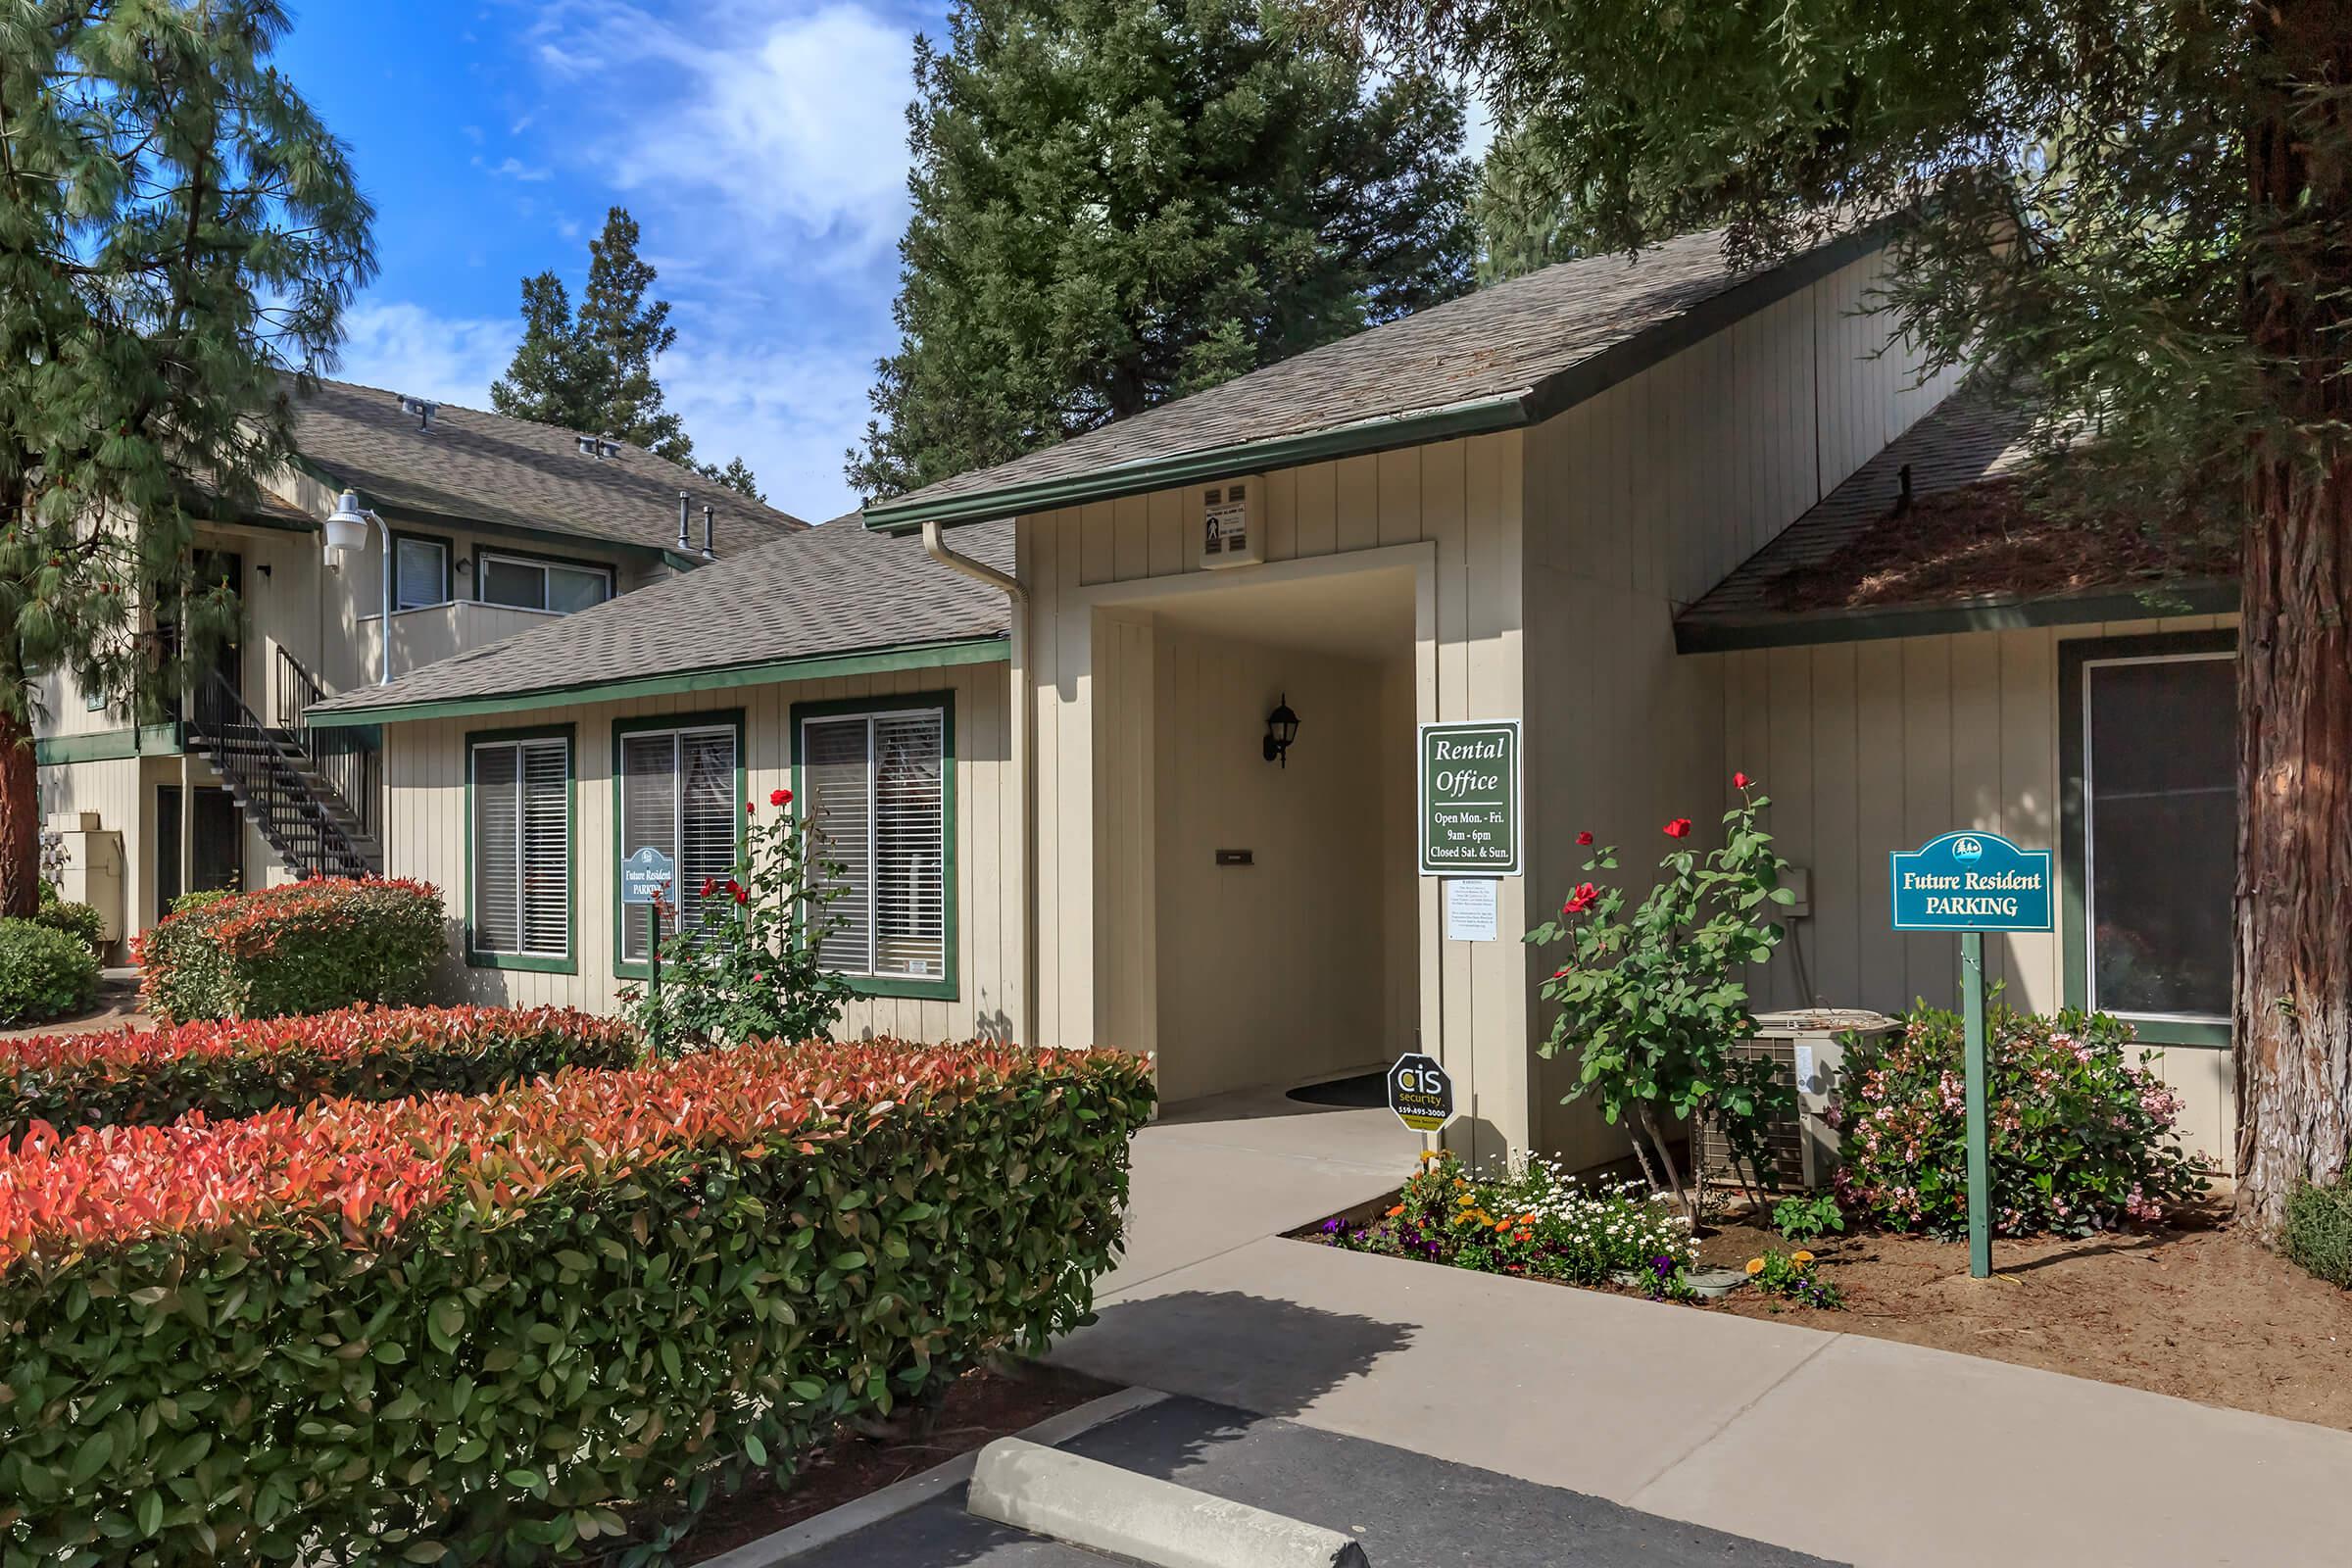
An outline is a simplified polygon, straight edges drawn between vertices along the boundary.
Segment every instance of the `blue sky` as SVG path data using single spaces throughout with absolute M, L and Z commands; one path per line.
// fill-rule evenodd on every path
M 906 207 L 905 122 L 914 31 L 942 32 L 945 6 L 722 0 L 556 0 L 552 3 L 293 0 L 295 25 L 277 60 L 352 149 L 362 186 L 376 204 L 380 273 L 353 310 L 339 377 L 480 408 L 517 338 L 519 278 L 552 267 L 577 291 L 586 270 L 586 244 L 614 203 L 632 210 L 679 336 L 659 370 L 703 458 L 746 457 L 774 505 L 817 520 L 855 505 L 841 474 L 843 451 L 863 428 L 873 361 L 897 344 L 889 314 Z

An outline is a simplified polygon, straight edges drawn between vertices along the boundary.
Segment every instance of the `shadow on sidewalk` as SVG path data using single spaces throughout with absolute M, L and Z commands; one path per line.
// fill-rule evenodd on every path
M 1066 1339 L 1052 1354 L 1056 1363 L 1110 1382 L 1151 1387 L 1270 1415 L 1293 1416 L 1341 1384 L 1366 1374 L 1382 1356 L 1406 1348 L 1419 1325 L 1329 1311 L 1238 1292 L 1191 1291 L 1119 1302 L 1102 1309 L 1098 1322 Z

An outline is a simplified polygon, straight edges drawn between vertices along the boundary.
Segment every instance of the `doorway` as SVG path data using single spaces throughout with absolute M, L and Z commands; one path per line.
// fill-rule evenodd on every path
M 192 551 L 189 583 L 198 594 L 222 586 L 238 599 L 238 627 L 242 626 L 242 556 L 232 551 L 204 548 Z M 156 637 L 169 658 L 177 652 L 180 637 L 178 582 L 158 583 L 154 593 Z M 209 671 L 218 673 L 231 692 L 243 697 L 241 637 L 234 629 L 215 644 L 208 664 Z M 178 693 L 165 694 L 161 705 L 166 715 L 173 719 L 180 717 Z M 202 685 L 205 671 L 190 671 L 193 684 Z
M 244 869 L 244 824 L 240 811 L 225 790 L 213 787 L 194 788 L 191 852 L 192 891 L 242 890 Z M 158 786 L 155 845 L 158 920 L 168 914 L 182 892 L 180 885 L 180 839 L 182 820 L 182 794 L 178 785 Z

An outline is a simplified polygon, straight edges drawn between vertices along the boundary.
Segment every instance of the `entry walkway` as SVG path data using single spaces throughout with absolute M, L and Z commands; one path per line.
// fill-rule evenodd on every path
M 1198 1106 L 1146 1133 L 1136 1151 L 1134 1252 L 1102 1293 L 1101 1321 L 1064 1341 L 1053 1358 L 1081 1372 L 1226 1404 L 1624 1503 L 1639 1509 L 1861 1565 L 2160 1565 L 2329 1561 L 2341 1557 L 2341 1481 L 2352 1472 L 2352 1434 L 2203 1405 L 1986 1359 L 1313 1247 L 1278 1234 L 1393 1186 L 1416 1143 L 1377 1112 L 1329 1112 L 1310 1118 L 1200 1116 Z

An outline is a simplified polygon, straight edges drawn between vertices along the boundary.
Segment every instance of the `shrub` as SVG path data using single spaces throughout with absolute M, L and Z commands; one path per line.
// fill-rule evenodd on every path
M 1704 1170 L 1696 1165 L 1687 1188 L 1672 1153 L 1668 1118 L 1692 1130 L 1712 1123 L 1752 1170 L 1766 1168 L 1765 1128 L 1794 1105 L 1794 1088 L 1763 1057 L 1736 1054 L 1734 1049 L 1755 1032 L 1743 977 L 1750 965 L 1766 961 L 1783 934 L 1772 915 L 1794 897 L 1778 883 L 1786 867 L 1756 817 L 1771 802 L 1743 771 L 1732 777 L 1741 801 L 1722 817 L 1725 844 L 1704 856 L 1685 847 L 1692 822 L 1678 816 L 1661 831 L 1678 846 L 1659 862 L 1662 877 L 1630 914 L 1625 892 L 1587 881 L 1577 886 L 1556 916 L 1526 933 L 1528 944 L 1569 943 L 1570 956 L 1539 989 L 1559 1010 L 1540 1053 L 1546 1058 L 1578 1048 L 1581 1072 L 1567 1100 L 1592 1095 L 1612 1126 L 1625 1120 L 1634 1152 L 1653 1188 L 1672 1192 L 1694 1221 L 1705 1209 Z M 1596 849 L 1582 868 L 1606 873 L 1618 865 L 1613 845 Z
M 83 1009 L 96 997 L 101 971 L 94 956 L 76 937 L 33 920 L 0 917 L 0 1028 L 38 1023 Z
M 2327 1186 L 2302 1185 L 2288 1198 L 2280 1246 L 2288 1258 L 2321 1279 L 2352 1290 L 2352 1185 L 2340 1182 Z
M 1657 1282 L 1652 1294 L 1686 1295 L 1683 1274 L 1695 1258 L 1695 1244 L 1686 1216 L 1646 1193 L 1642 1182 L 1586 1187 L 1554 1163 L 1538 1157 L 1519 1161 L 1500 1179 L 1481 1179 L 1467 1172 L 1451 1152 L 1428 1154 L 1400 1191 L 1398 1202 L 1366 1227 L 1327 1221 L 1324 1234 L 1338 1245 L 1356 1250 L 1590 1286 L 1607 1283 L 1617 1274 L 1638 1273 Z
M 43 903 L 32 918 L 35 923 L 71 936 L 82 945 L 94 959 L 102 959 L 106 943 L 103 936 L 104 918 L 98 909 L 88 904 L 51 900 Z
M 131 1029 L 0 1041 L 0 1144 L 14 1144 L 38 1120 L 56 1128 L 170 1122 L 194 1109 L 214 1119 L 242 1117 L 331 1097 L 377 1101 L 434 1093 L 480 1094 L 547 1075 L 566 1066 L 620 1067 L 634 1064 L 640 1050 L 633 1026 L 567 1009 L 426 1008 L 382 1010 L 360 1008 L 303 1018 L 192 1022 L 162 1030 Z
M 1833 1232 L 1841 1233 L 1845 1230 L 1844 1218 L 1836 1196 L 1826 1193 L 1787 1198 L 1777 1201 L 1773 1210 L 1773 1225 L 1784 1239 L 1800 1244 L 1819 1239 Z
M 1838 1286 L 1819 1276 L 1813 1252 L 1800 1249 L 1790 1253 L 1773 1250 L 1746 1262 L 1745 1272 L 1763 1296 L 1773 1299 L 1776 1312 L 1780 1301 L 1826 1310 L 1842 1310 L 1846 1302 Z
M 761 821 L 757 801 L 747 802 L 744 843 L 732 875 L 706 880 L 698 891 L 700 920 L 662 940 L 662 990 L 632 985 L 621 993 L 634 1017 L 661 1052 L 768 1038 L 799 1040 L 825 1037 L 839 1019 L 852 988 L 820 961 L 821 943 L 839 922 L 828 906 L 846 893 L 839 864 L 818 860 L 814 823 L 790 812 L 791 791 L 778 788 L 768 798 L 773 814 Z
M 2126 1060 L 2133 1032 L 2112 1016 L 2068 1010 L 2052 1016 L 2019 1012 L 1995 1003 L 1986 1018 L 1991 1212 L 1996 1235 L 2085 1235 L 2132 1222 L 2152 1223 L 2206 1191 L 2209 1170 L 2180 1149 L 2175 1124 L 2181 1102 L 2145 1064 L 2147 1052 Z M 1959 1015 L 1922 1005 L 1907 1016 L 1903 1028 L 1870 1044 L 1848 1037 L 1835 1117 L 1842 1135 L 1838 1190 L 1847 1206 L 1890 1227 L 1956 1239 L 1968 1230 L 1963 1033 Z
M 142 969 L 141 996 L 149 1011 L 162 1021 L 318 1013 L 359 1004 L 405 1004 L 423 1001 L 445 943 L 442 901 L 436 888 L 416 881 L 369 879 L 311 879 L 218 899 L 165 918 L 141 938 L 134 956 Z
M 1118 1244 L 1128 1139 L 1149 1114 L 1149 1064 L 1116 1053 L 769 1043 L 619 1071 L 567 1070 L 528 1090 L 370 1103 L 337 1101 L 229 1122 L 37 1133 L 0 1167 L 0 1536 L 9 1561 L 288 1562 L 325 1543 L 343 1564 L 545 1560 L 616 1545 L 624 1509 L 677 1519 L 752 1471 L 781 1471 L 834 1425 L 926 1394 L 1000 1343 L 1033 1350 L 1082 1319 Z M 675 1530 L 639 1540 L 637 1561 L 664 1550 Z
M 170 914 L 179 914 L 204 909 L 229 899 L 239 896 L 239 890 L 228 888 L 191 890 L 172 899 Z

